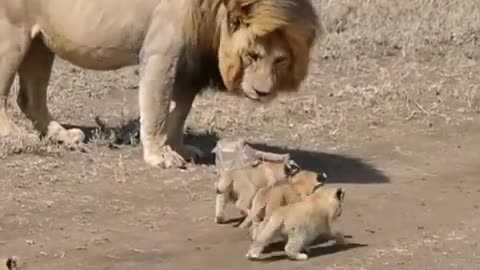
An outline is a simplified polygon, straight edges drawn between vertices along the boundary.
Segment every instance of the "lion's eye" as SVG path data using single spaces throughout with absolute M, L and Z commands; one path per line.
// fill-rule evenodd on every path
M 253 61 L 257 61 L 259 58 L 260 57 L 258 53 L 254 52 L 248 52 L 247 56 Z
M 285 56 L 280 56 L 275 59 L 275 63 L 280 64 L 286 63 L 285 62 L 289 59 Z

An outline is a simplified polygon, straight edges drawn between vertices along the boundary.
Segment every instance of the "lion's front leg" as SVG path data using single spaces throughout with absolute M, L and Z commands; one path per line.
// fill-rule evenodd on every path
M 184 158 L 167 144 L 168 129 L 167 124 L 170 102 L 175 80 L 176 57 L 155 54 L 151 56 L 144 56 L 141 65 L 141 79 L 139 89 L 139 100 L 141 133 L 141 139 L 143 147 L 143 154 L 145 162 L 154 166 L 160 166 L 164 168 L 181 167 L 186 163 Z
M 189 161 L 195 161 L 202 157 L 203 155 L 202 151 L 193 146 L 184 144 L 184 125 L 191 108 L 197 92 L 196 90 L 178 86 L 174 90 L 172 98 L 171 108 L 168 119 L 168 144 L 186 160 Z

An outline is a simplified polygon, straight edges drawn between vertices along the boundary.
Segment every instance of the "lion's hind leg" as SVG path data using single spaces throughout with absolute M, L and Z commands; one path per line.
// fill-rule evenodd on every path
M 19 130 L 13 122 L 7 112 L 7 101 L 14 78 L 25 55 L 31 43 L 30 37 L 28 31 L 12 24 L 8 19 L 2 18 L 0 21 L 0 31 L 4 38 L 0 39 L 0 136 L 7 136 L 17 134 Z
M 85 136 L 81 130 L 77 129 L 66 129 L 53 119 L 48 109 L 47 102 L 47 88 L 55 55 L 43 43 L 39 36 L 33 40 L 29 50 L 19 68 L 19 74 L 20 90 L 17 98 L 17 102 L 22 111 L 32 122 L 35 129 L 48 138 L 56 142 L 61 142 L 67 145 L 74 145 L 82 142 Z

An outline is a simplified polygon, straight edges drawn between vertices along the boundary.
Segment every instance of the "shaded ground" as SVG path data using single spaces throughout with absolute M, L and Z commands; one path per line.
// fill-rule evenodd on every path
M 108 132 L 94 133 L 83 151 L 67 151 L 60 146 L 17 139 L 0 141 L 0 256 L 19 255 L 23 269 L 175 269 L 246 269 L 327 269 L 331 270 L 422 269 L 476 269 L 480 263 L 480 184 L 480 123 L 478 89 L 480 82 L 476 36 L 480 31 L 478 20 L 470 16 L 475 12 L 474 3 L 452 1 L 448 9 L 441 0 L 435 5 L 426 1 L 407 1 L 400 7 L 378 0 L 368 2 L 375 7 L 359 5 L 344 17 L 345 27 L 327 35 L 315 57 L 312 73 L 300 95 L 280 98 L 268 107 L 256 107 L 251 103 L 208 91 L 197 99 L 188 123 L 191 142 L 209 153 L 218 136 L 243 135 L 256 147 L 279 152 L 289 151 L 299 164 L 309 169 L 328 172 L 331 185 L 346 187 L 347 193 L 345 210 L 337 226 L 350 236 L 350 245 L 343 250 L 325 243 L 314 249 L 310 261 L 294 262 L 284 259 L 282 251 L 274 248 L 269 261 L 252 263 L 244 258 L 249 244 L 246 231 L 227 225 L 214 225 L 213 220 L 214 194 L 213 190 L 214 170 L 208 163 L 189 167 L 186 171 L 154 169 L 143 163 L 140 146 L 133 139 L 132 144 L 126 144 L 135 134 L 125 133 L 135 129 L 127 122 L 137 117 L 137 76 L 132 68 L 111 72 L 91 72 L 80 70 L 58 60 L 50 88 L 49 101 L 52 111 L 63 123 L 84 127 L 97 127 L 93 116 L 99 116 L 110 127 L 123 127 L 119 146 Z M 13 95 L 11 101 L 16 121 L 28 130 L 32 128 L 14 105 Z M 234 219 L 239 214 L 232 206 L 227 214 Z M 327 10 L 331 7 L 322 2 L 321 8 Z

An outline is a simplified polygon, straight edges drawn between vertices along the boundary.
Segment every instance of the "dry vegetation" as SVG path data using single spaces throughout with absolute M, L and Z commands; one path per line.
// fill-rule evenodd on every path
M 465 119 L 465 113 L 476 113 L 480 110 L 479 93 L 480 77 L 476 71 L 476 62 L 479 58 L 480 15 L 480 3 L 472 0 L 420 0 L 391 1 L 387 0 L 347 0 L 343 1 L 323 0 L 314 2 L 321 13 L 324 34 L 318 45 L 312 66 L 312 71 L 302 95 L 286 97 L 274 102 L 271 106 L 259 107 L 245 100 L 238 106 L 221 106 L 217 104 L 232 104 L 233 97 L 209 91 L 196 100 L 195 107 L 188 122 L 189 128 L 202 132 L 226 133 L 239 132 L 246 136 L 257 137 L 260 133 L 268 139 L 276 134 L 265 135 L 262 127 L 267 123 L 276 127 L 270 131 L 290 129 L 289 140 L 302 141 L 302 136 L 337 140 L 351 132 L 356 121 L 344 121 L 346 119 L 378 124 L 384 119 L 393 119 L 407 121 L 418 119 L 430 125 L 435 121 L 442 121 L 449 124 Z M 102 143 L 112 142 L 115 136 L 120 136 L 122 141 L 128 141 L 129 136 L 135 135 L 135 124 L 129 121 L 137 117 L 137 102 L 126 100 L 136 98 L 135 94 L 138 77 L 134 67 L 102 73 L 77 69 L 58 59 L 50 85 L 49 100 L 53 114 L 63 122 L 97 126 L 94 117 L 111 120 L 107 125 L 120 127 L 113 137 L 111 133 L 97 135 Z M 43 150 L 52 148 L 26 138 L 18 144 L 2 141 L 1 155 L 25 151 Z M 92 105 L 103 103 L 94 100 L 115 96 L 115 109 L 102 111 Z M 122 125 L 127 125 L 128 134 L 123 134 Z M 16 119 L 23 118 L 15 107 Z M 24 123 L 24 127 L 30 129 L 29 123 Z M 11 106 L 16 107 L 12 99 Z

